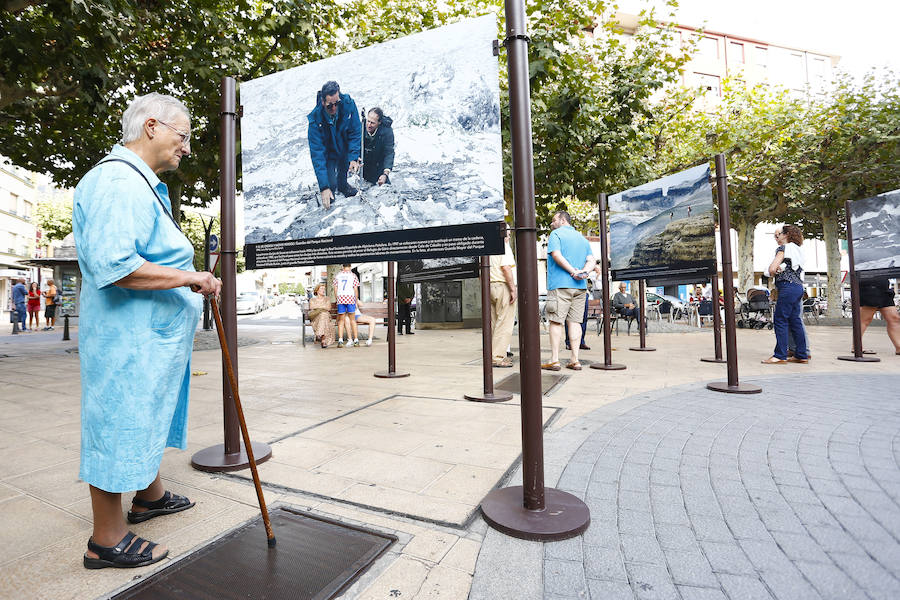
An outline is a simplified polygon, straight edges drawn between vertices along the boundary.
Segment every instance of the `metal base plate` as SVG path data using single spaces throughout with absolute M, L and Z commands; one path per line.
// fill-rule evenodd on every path
M 523 486 L 515 486 L 493 490 L 481 502 L 481 510 L 486 521 L 495 529 L 513 537 L 535 541 L 558 541 L 581 535 L 590 525 L 590 512 L 586 504 L 571 494 L 552 488 L 545 488 L 545 508 L 541 511 L 527 510 L 523 504 Z
M 652 351 L 656 351 L 656 348 L 650 347 L 632 347 L 628 350 L 635 351 L 643 351 L 647 352 Z
M 723 358 L 707 357 L 703 357 L 699 360 L 703 362 L 714 363 L 718 363 L 722 364 L 727 363 L 727 360 Z
M 409 377 L 410 375 L 409 373 L 403 372 L 380 371 L 373 374 L 377 378 L 396 378 Z
M 249 468 L 249 460 L 242 443 L 240 452 L 235 454 L 225 454 L 225 444 L 219 444 L 199 451 L 192 456 L 191 463 L 192 467 L 198 470 L 210 472 L 234 471 Z M 270 446 L 262 442 L 252 441 L 252 445 L 255 462 L 259 465 L 272 457 L 272 450 Z
M 495 393 L 510 392 L 514 394 L 521 394 L 521 378 L 519 372 L 514 372 L 495 383 Z M 566 375 L 560 372 L 553 372 L 541 371 L 541 389 L 542 395 L 547 395 L 559 385 L 566 381 Z
M 598 362 L 590 365 L 590 368 L 594 369 L 605 370 L 622 370 L 626 369 L 626 365 L 622 364 L 615 363 L 607 364 Z
M 494 403 L 507 401 L 512 399 L 512 394 L 507 392 L 495 392 L 492 393 L 468 394 L 464 395 L 464 399 L 476 402 L 483 402 Z
M 838 360 L 860 362 L 880 362 L 880 358 L 872 356 L 865 356 L 857 357 L 854 355 L 850 355 L 848 356 L 838 356 L 837 358 Z
M 719 392 L 741 394 L 750 394 L 761 393 L 762 389 L 761 387 L 747 384 L 739 383 L 735 386 L 731 386 L 726 382 L 715 382 L 707 384 L 707 389 Z
M 324 600 L 336 597 L 359 577 L 397 538 L 296 511 L 283 508 L 272 512 L 271 521 L 278 544 L 272 548 L 267 547 L 265 530 L 259 518 L 219 539 L 115 596 L 116 600 L 123 599 L 172 600 L 184 598 L 214 598 L 224 600 L 252 598 L 274 600 Z

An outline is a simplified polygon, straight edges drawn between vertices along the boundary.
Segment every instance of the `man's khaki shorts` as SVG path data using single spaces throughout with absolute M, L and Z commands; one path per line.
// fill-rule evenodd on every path
M 549 321 L 556 323 L 562 323 L 566 321 L 577 323 L 581 323 L 583 320 L 587 291 L 583 289 L 571 288 L 556 288 L 558 289 L 549 290 L 545 307 L 545 312 Z

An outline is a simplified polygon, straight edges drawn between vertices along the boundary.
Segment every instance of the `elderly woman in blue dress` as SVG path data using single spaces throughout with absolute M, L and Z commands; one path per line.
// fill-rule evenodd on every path
M 804 290 L 802 283 L 804 261 L 802 247 L 803 239 L 801 230 L 793 225 L 784 225 L 776 228 L 775 237 L 778 246 L 775 257 L 767 270 L 768 275 L 774 277 L 778 294 L 773 318 L 776 344 L 773 356 L 761 362 L 765 364 L 782 364 L 788 362 L 809 363 L 809 349 L 802 321 L 802 307 L 801 300 Z M 788 356 L 788 335 L 789 331 L 796 342 L 796 350 L 793 356 Z
M 167 187 L 156 175 L 177 169 L 182 159 L 190 154 L 190 117 L 187 108 L 174 97 L 153 93 L 136 98 L 122 116 L 123 140 L 79 182 L 74 195 L 73 226 L 83 280 L 80 301 L 79 344 L 82 390 L 82 425 L 80 478 L 90 485 L 94 528 L 83 559 L 85 568 L 140 567 L 166 558 L 168 549 L 130 533 L 122 513 L 121 494 L 136 491 L 127 518 L 131 524 L 192 508 L 192 501 L 165 490 L 158 472 L 165 447 L 185 448 L 191 351 L 203 295 L 219 295 L 221 282 L 208 273 L 193 270 L 194 249 L 173 217 Z

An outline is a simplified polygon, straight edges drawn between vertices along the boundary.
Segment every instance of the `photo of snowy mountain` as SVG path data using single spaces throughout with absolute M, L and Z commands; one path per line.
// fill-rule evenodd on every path
M 610 260 L 615 279 L 644 279 L 656 277 L 675 271 L 685 273 L 685 280 L 689 279 L 688 272 L 699 273 L 711 263 L 715 265 L 715 227 L 711 187 L 709 181 L 709 166 L 698 166 L 639 186 L 609 197 L 610 245 Z
M 850 203 L 850 216 L 852 232 L 855 267 L 861 278 L 900 276 L 900 190 L 895 190 L 874 197 Z
M 491 50 L 497 35 L 496 17 L 488 15 L 391 41 L 242 83 L 239 92 L 244 112 L 241 121 L 245 238 L 247 245 L 304 240 L 327 238 L 340 246 L 341 236 L 352 236 L 356 246 L 366 241 L 360 234 L 434 228 L 436 237 L 453 235 L 453 226 L 502 222 L 504 214 L 498 63 Z M 317 94 L 325 82 L 334 80 L 340 85 L 340 93 L 349 95 L 357 110 L 356 118 L 364 128 L 366 112 L 378 106 L 391 121 L 394 140 L 394 158 L 387 185 L 372 184 L 353 173 L 346 178 L 351 192 L 334 190 L 334 199 L 324 203 L 311 156 L 308 117 L 317 106 Z M 381 237 L 379 242 L 405 239 L 402 235 Z

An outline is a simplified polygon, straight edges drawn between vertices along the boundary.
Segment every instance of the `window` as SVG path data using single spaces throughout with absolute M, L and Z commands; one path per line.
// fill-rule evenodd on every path
M 32 209 L 33 211 L 32 203 L 27 201 L 23 201 L 23 213 L 22 215 L 25 219 L 30 220 L 32 216 Z
M 736 65 L 744 63 L 744 43 L 730 42 L 728 46 L 728 53 L 727 55 L 729 62 Z
M 702 88 L 710 94 L 716 97 L 721 96 L 720 84 L 720 80 L 719 76 L 699 73 L 695 73 L 694 78 L 698 86 Z
M 768 68 L 768 49 L 764 47 L 757 46 L 755 49 L 755 63 L 760 67 L 764 69 Z
M 699 56 L 710 59 L 719 59 L 718 39 L 713 37 L 704 36 L 699 40 L 698 51 Z

